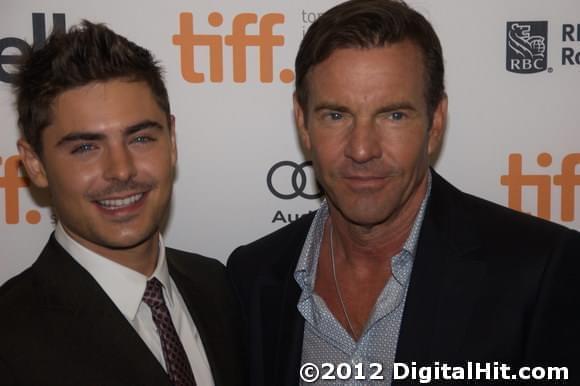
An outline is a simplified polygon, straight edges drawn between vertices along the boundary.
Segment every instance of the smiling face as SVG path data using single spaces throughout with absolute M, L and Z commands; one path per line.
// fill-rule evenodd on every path
M 146 83 L 114 80 L 94 83 L 66 91 L 56 97 L 53 104 L 52 123 L 43 131 L 43 154 L 40 160 L 28 143 L 21 140 L 19 144 L 20 153 L 28 174 L 35 185 L 49 188 L 53 206 L 59 220 L 69 235 L 84 246 L 106 257 L 110 257 L 121 251 L 131 250 L 144 244 L 157 242 L 159 227 L 167 210 L 171 195 L 176 159 L 176 151 L 173 119 L 169 128 L 167 116 L 159 107 Z
M 442 100 L 430 120 L 426 104 L 423 61 L 419 48 L 409 40 L 380 47 L 367 49 L 345 48 L 334 51 L 329 58 L 313 67 L 308 75 L 308 103 L 304 108 L 295 101 L 295 116 L 304 148 L 310 154 L 318 180 L 324 188 L 331 207 L 347 222 L 366 227 L 387 223 L 396 223 L 397 219 L 417 210 L 423 197 L 430 155 L 437 149 L 442 135 L 446 111 L 446 99 Z

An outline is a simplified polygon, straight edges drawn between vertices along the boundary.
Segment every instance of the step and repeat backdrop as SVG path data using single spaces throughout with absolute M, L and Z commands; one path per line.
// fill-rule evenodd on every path
M 33 189 L 19 166 L 16 145 L 18 134 L 10 84 L 15 62 L 22 53 L 42 43 L 53 28 L 67 28 L 83 19 L 107 23 L 112 29 L 152 51 L 163 64 L 176 123 L 179 157 L 173 202 L 165 229 L 167 245 L 215 257 L 225 262 L 231 250 L 287 224 L 318 207 L 321 198 L 311 168 L 300 149 L 292 116 L 293 68 L 294 57 L 303 34 L 320 13 L 339 2 L 335 0 L 243 0 L 169 0 L 146 3 L 139 1 L 8 0 L 0 3 L 0 284 L 29 266 L 35 260 L 55 225 L 47 193 Z M 408 2 L 432 22 L 442 41 L 446 64 L 449 113 L 446 138 L 435 167 L 443 176 L 464 190 L 510 207 L 580 230 L 580 2 L 576 0 L 499 0 L 477 1 L 451 0 L 413 0 Z M 246 55 L 231 55 L 235 49 Z

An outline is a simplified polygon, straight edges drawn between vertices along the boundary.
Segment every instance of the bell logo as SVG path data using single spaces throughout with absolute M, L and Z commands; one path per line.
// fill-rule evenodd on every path
M 257 47 L 259 52 L 259 78 L 261 83 L 272 83 L 274 78 L 274 47 L 280 47 L 284 45 L 285 39 L 283 35 L 274 35 L 273 30 L 275 25 L 283 24 L 285 19 L 283 14 L 277 13 L 264 14 L 259 20 L 257 13 L 242 13 L 235 16 L 232 22 L 231 34 L 224 36 L 217 34 L 200 34 L 194 32 L 194 18 L 192 13 L 180 13 L 180 33 L 173 36 L 172 43 L 180 48 L 181 74 L 186 81 L 192 83 L 202 83 L 206 81 L 206 74 L 196 71 L 197 47 L 207 47 L 209 51 L 209 80 L 214 83 L 221 83 L 224 79 L 224 45 L 231 47 L 233 66 L 233 81 L 237 83 L 245 83 L 247 75 L 247 47 Z M 224 23 L 223 15 L 217 12 L 208 14 L 207 22 L 213 27 L 219 27 Z M 294 72 L 289 69 L 282 69 L 279 73 L 279 79 L 284 83 L 291 83 L 294 79 Z M 247 34 L 246 27 L 252 24 L 258 24 L 259 32 L 255 35 Z
M 0 82 L 12 83 L 14 80 L 14 74 L 9 70 L 11 66 L 17 65 L 21 60 L 22 55 L 27 54 L 30 50 L 34 50 L 44 46 L 46 39 L 46 15 L 42 13 L 32 13 L 32 27 L 33 39 L 32 46 L 28 44 L 25 40 L 15 37 L 5 37 L 0 39 Z M 53 26 L 53 31 L 64 32 L 66 29 L 65 14 L 59 13 L 52 14 Z M 13 52 L 9 51 L 19 51 L 18 55 Z
M 20 158 L 17 154 L 4 160 L 0 156 L 0 167 L 4 162 L 4 176 L 0 178 L 0 188 L 4 189 L 5 203 L 4 202 L 5 212 L 5 220 L 6 224 L 17 224 L 20 222 L 19 197 L 19 189 L 28 187 L 31 184 L 28 178 L 19 175 L 20 162 Z M 37 210 L 30 210 L 25 214 L 26 220 L 30 224 L 37 224 L 40 222 L 41 216 Z
M 562 160 L 561 169 L 561 173 L 556 175 L 544 174 L 523 174 L 522 161 L 522 155 L 517 153 L 515 154 L 510 154 L 508 160 L 508 175 L 502 175 L 500 180 L 501 184 L 508 187 L 508 206 L 513 209 L 522 211 L 522 196 L 524 187 L 535 187 L 537 191 L 537 215 L 542 218 L 550 220 L 552 216 L 551 212 L 552 202 L 552 184 L 560 187 L 561 210 L 560 217 L 561 221 L 567 222 L 571 222 L 575 220 L 575 216 L 576 186 L 580 186 L 580 176 L 576 172 L 577 165 L 580 165 L 580 153 L 572 153 L 565 156 Z M 540 153 L 537 158 L 537 162 L 538 166 L 546 168 L 552 165 L 552 156 L 548 153 Z

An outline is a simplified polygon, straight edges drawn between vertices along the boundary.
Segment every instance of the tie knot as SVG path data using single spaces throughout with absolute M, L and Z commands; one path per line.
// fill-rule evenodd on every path
M 154 278 L 149 280 L 148 280 L 146 288 L 143 296 L 143 300 L 148 306 L 152 308 L 161 306 L 165 304 L 162 291 L 162 284 L 158 279 Z

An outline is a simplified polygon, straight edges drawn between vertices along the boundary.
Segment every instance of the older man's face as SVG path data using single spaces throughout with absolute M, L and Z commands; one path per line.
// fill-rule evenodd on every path
M 364 226 L 373 226 L 393 220 L 410 205 L 416 205 L 417 197 L 424 191 L 430 155 L 437 149 L 442 135 L 446 111 L 446 100 L 442 101 L 430 120 L 425 96 L 424 71 L 422 54 L 417 46 L 409 40 L 381 47 L 368 49 L 350 48 L 335 50 L 328 59 L 313 67 L 307 78 L 309 91 L 308 105 L 304 109 L 295 102 L 296 119 L 304 147 L 310 154 L 319 181 L 324 188 L 330 203 L 349 222 Z

